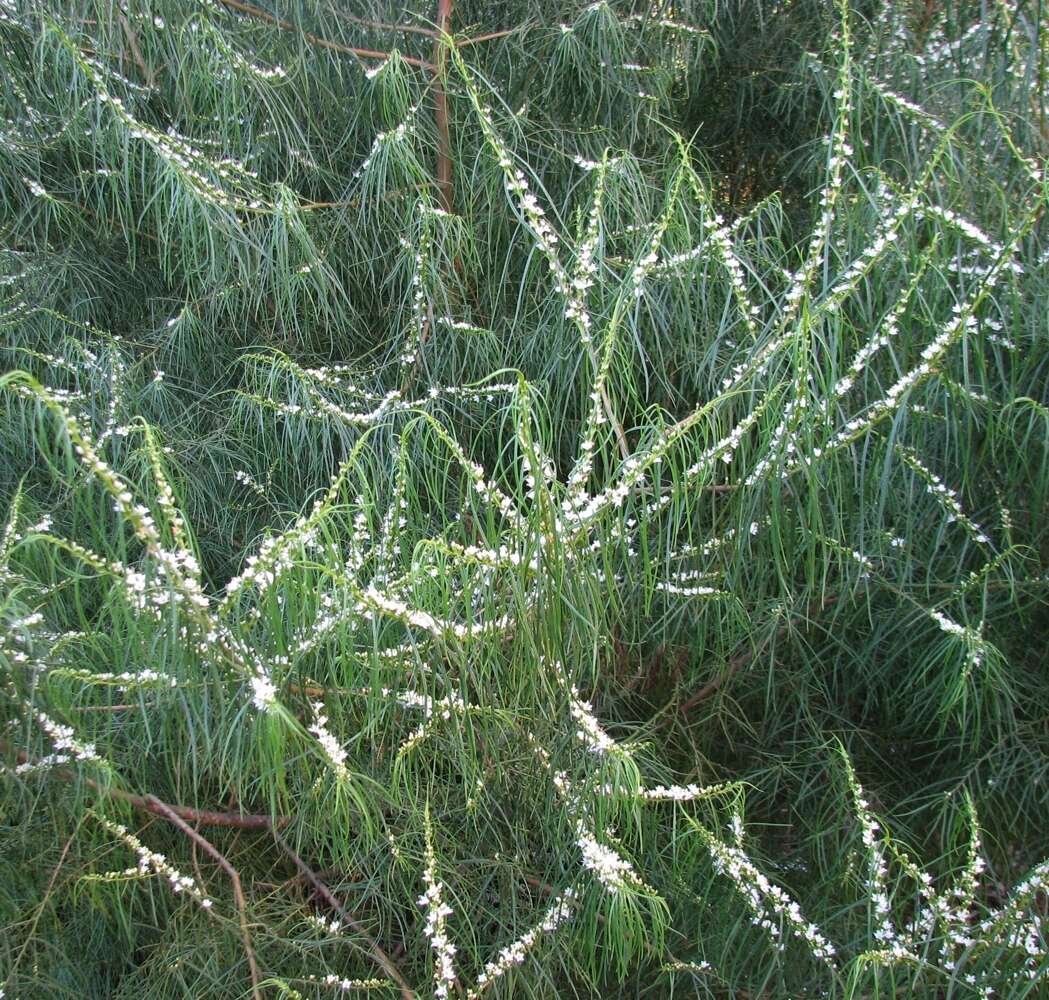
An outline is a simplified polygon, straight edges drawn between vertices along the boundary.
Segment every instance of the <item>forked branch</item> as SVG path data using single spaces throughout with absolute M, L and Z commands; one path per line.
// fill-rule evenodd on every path
M 389 52 L 359 48 L 332 41 L 307 31 L 294 24 L 240 0 L 219 0 L 223 5 L 232 10 L 271 23 L 283 30 L 297 34 L 314 45 L 336 51 L 357 56 L 364 59 L 388 59 Z M 434 72 L 434 65 L 424 60 L 408 56 L 402 56 L 403 62 Z
M 153 809 L 176 827 L 213 858 L 226 873 L 230 879 L 237 908 L 242 942 L 248 964 L 252 987 L 252 1000 L 263 1000 L 259 986 L 260 978 L 247 920 L 246 911 L 246 903 L 239 874 L 226 857 L 205 838 L 191 827 L 165 803 L 149 794 L 145 799 Z
M 50 773 L 64 780 L 72 780 L 78 776 L 90 788 L 105 796 L 126 802 L 135 808 L 167 817 L 165 810 L 185 821 L 207 826 L 215 826 L 249 830 L 265 830 L 286 826 L 290 819 L 285 816 L 272 817 L 264 814 L 249 814 L 198 809 L 186 806 L 163 803 L 153 795 L 140 796 L 117 788 L 105 786 L 90 778 L 79 776 L 65 769 L 53 768 Z M 20 750 L 15 755 L 16 761 L 21 765 L 37 763 L 26 752 Z

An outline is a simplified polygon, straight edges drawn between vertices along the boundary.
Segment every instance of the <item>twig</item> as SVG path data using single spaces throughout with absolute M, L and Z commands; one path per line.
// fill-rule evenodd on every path
M 756 649 L 744 651 L 731 659 L 726 670 L 707 683 L 697 692 L 678 707 L 678 714 L 685 715 L 695 706 L 711 696 L 744 666 L 762 654 L 771 640 L 771 636 L 767 636 Z M 784 629 L 780 629 L 776 634 L 778 636 Z M 666 725 L 668 720 L 664 719 L 662 725 Z
M 349 46 L 326 39 L 300 28 L 292 22 L 277 17 L 250 4 L 235 0 L 218 0 L 225 6 L 240 13 L 271 23 L 283 30 L 301 35 L 306 40 L 315 45 L 335 51 L 351 54 L 366 59 L 387 59 L 391 53 Z M 410 56 L 402 56 L 404 62 L 433 72 L 437 69 L 433 64 Z
M 185 806 L 160 803 L 168 811 L 186 821 L 208 826 L 216 826 L 252 830 L 262 830 L 279 828 L 288 824 L 290 817 L 201 810 Z M 152 795 L 140 796 L 112 787 L 107 787 L 90 778 L 82 777 L 84 784 L 103 795 L 129 803 L 133 807 L 159 815 L 167 815 L 155 804 L 161 801 Z M 73 780 L 79 776 L 67 770 L 56 768 L 50 773 L 65 780 Z M 16 753 L 16 761 L 20 764 L 36 763 L 26 752 L 21 750 Z
M 80 712 L 112 712 L 136 710 L 140 708 L 140 704 L 112 704 L 110 705 L 97 705 L 71 706 L 70 710 Z M 147 703 L 145 707 L 154 707 L 154 703 Z
M 364 928 L 340 903 L 329 888 L 275 829 L 271 832 L 276 842 L 292 860 L 302 875 L 337 913 L 345 923 L 364 939 L 373 958 L 382 969 L 399 987 L 403 1000 L 416 1000 L 416 995 L 392 960 L 376 941 L 370 936 Z
M 129 45 L 135 62 L 142 74 L 148 87 L 152 89 L 155 85 L 154 75 L 145 62 L 133 30 L 125 15 L 120 13 L 118 19 Z
M 456 44 L 458 48 L 462 48 L 487 41 L 494 40 L 516 34 L 526 29 L 524 25 L 510 29 L 502 30 L 458 40 Z
M 79 830 L 82 821 L 82 817 L 76 828 L 66 841 L 60 854 L 58 861 L 53 870 L 42 898 L 34 913 L 30 926 L 25 934 L 22 946 L 18 954 L 5 974 L 5 980 L 9 986 L 14 982 L 14 975 L 34 935 L 41 916 L 52 893 L 60 871 L 70 848 Z
M 436 170 L 440 207 L 449 214 L 453 211 L 453 179 L 448 103 L 445 81 L 447 66 L 447 45 L 453 43 L 450 37 L 452 10 L 452 0 L 438 0 L 437 19 L 437 33 L 434 45 L 434 75 L 435 123 L 438 140 L 436 162 Z
M 677 708 L 676 714 L 684 715 L 698 704 L 710 697 L 745 665 L 762 654 L 773 639 L 783 637 L 792 623 L 788 621 L 772 634 L 766 637 L 756 649 L 743 651 L 731 659 L 726 670 L 706 684 Z M 806 617 L 811 618 L 837 601 L 837 595 L 829 595 L 807 608 Z M 663 718 L 657 728 L 664 728 L 673 720 L 674 714 Z
M 418 34 L 431 38 L 440 38 L 440 32 L 424 26 L 399 24 L 370 20 L 337 10 L 332 8 L 332 13 L 338 18 L 361 26 L 379 31 L 413 33 Z M 517 27 L 487 33 L 480 35 L 455 40 L 454 44 L 460 48 L 513 35 L 529 29 L 522 25 Z
M 371 20 L 363 18 L 332 8 L 331 12 L 337 17 L 360 26 L 380 31 L 415 33 L 432 38 L 437 34 L 433 29 L 418 25 L 404 25 Z
M 225 871 L 231 882 L 238 913 L 242 941 L 248 963 L 254 1000 L 262 1000 L 259 984 L 259 972 L 252 944 L 246 916 L 246 903 L 239 875 L 228 859 L 205 838 L 191 827 L 169 806 L 152 795 L 147 795 L 146 800 L 157 813 L 179 828 L 182 832 L 209 854 Z
M 360 198 L 353 198 L 347 200 L 299 202 L 297 206 L 302 211 L 310 210 L 340 208 L 355 208 L 360 206 Z M 381 199 L 392 199 L 433 186 L 432 182 L 421 181 L 407 186 L 388 190 L 381 195 Z

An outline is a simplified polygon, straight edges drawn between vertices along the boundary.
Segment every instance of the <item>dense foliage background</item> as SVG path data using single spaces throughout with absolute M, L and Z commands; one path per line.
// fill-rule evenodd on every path
M 0 996 L 13 997 L 968 997 L 1045 995 L 1049 843 L 1049 248 L 1045 223 L 1048 50 L 1040 0 L 906 3 L 750 0 L 349 3 L 337 0 L 0 0 L 0 706 Z

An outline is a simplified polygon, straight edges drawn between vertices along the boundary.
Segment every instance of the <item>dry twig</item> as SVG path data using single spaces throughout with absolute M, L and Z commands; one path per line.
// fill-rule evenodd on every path
M 126 16 L 120 12 L 118 19 L 132 53 L 133 58 L 143 76 L 147 86 L 151 89 L 155 86 L 154 75 L 146 63 L 134 32 Z
M 332 909 L 338 913 L 343 922 L 363 938 L 372 957 L 390 979 L 394 981 L 399 987 L 403 1000 L 416 1000 L 416 995 L 390 957 L 355 918 L 344 908 L 329 888 L 274 828 L 273 835 L 276 842 L 293 861 L 301 874 L 323 898 Z
M 251 978 L 253 1000 L 263 1000 L 259 985 L 259 972 L 247 922 L 246 911 L 246 903 L 239 875 L 227 858 L 205 838 L 191 827 L 169 806 L 154 796 L 148 795 L 145 799 L 157 813 L 179 828 L 182 832 L 209 854 L 223 869 L 230 879 L 238 912 L 241 936 Z
M 92 779 L 78 775 L 65 769 L 53 768 L 50 773 L 64 780 L 72 780 L 79 777 L 87 786 L 103 795 L 129 803 L 133 807 L 159 815 L 166 815 L 160 806 L 184 820 L 202 825 L 261 830 L 286 826 L 290 817 L 203 810 L 185 806 L 163 803 L 153 795 L 141 796 L 112 787 L 107 787 Z M 15 760 L 20 764 L 31 764 L 36 762 L 24 751 L 17 751 Z
M 663 728 L 669 725 L 677 714 L 685 715 L 694 707 L 714 694 L 744 666 L 761 655 L 774 638 L 780 638 L 788 631 L 792 623 L 788 621 L 774 633 L 768 636 L 753 650 L 748 649 L 738 654 L 730 660 L 725 671 L 707 683 L 678 707 L 676 713 L 663 717 L 658 728 Z M 805 616 L 810 619 L 837 601 L 837 595 L 828 595 L 808 608 Z
M 244 3 L 239 0 L 219 0 L 223 5 L 234 11 L 271 23 L 285 31 L 296 33 L 309 42 L 317 46 L 367 59 L 386 59 L 390 56 L 388 52 L 353 47 L 329 40 L 302 29 L 291 22 L 277 17 L 248 3 Z M 403 62 L 434 72 L 435 68 L 431 63 L 409 56 L 402 56 Z

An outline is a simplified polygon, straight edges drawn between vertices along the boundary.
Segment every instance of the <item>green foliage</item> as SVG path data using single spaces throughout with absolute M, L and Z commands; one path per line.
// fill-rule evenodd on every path
M 437 10 L 328 2 L 8 0 L 0 5 L 0 232 L 0 754 L 0 988 L 6 997 L 920 997 L 1037 996 L 1047 977 L 1049 626 L 1049 245 L 1046 240 L 1047 38 L 1034 0 L 973 5 L 760 2 L 461 4 L 441 37 Z

